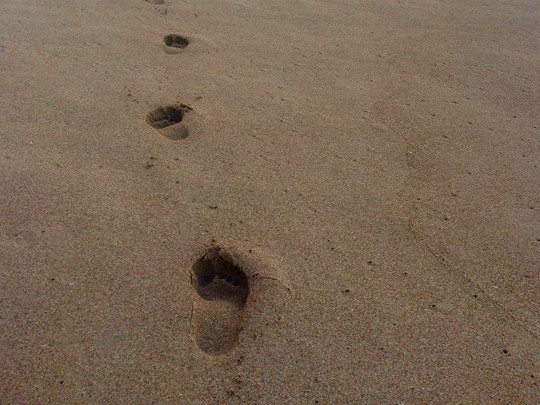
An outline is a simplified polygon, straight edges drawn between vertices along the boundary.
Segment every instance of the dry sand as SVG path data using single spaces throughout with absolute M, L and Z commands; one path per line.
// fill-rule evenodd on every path
M 0 227 L 0 402 L 4 404 L 45 403 L 302 404 L 540 403 L 540 265 L 539 7 L 537 1 L 408 0 L 326 1 L 169 0 L 161 1 L 4 0 L 0 4 Z

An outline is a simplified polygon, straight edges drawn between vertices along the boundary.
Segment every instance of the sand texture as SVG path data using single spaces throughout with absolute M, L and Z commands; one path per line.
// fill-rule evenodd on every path
M 409 0 L 279 0 L 270 2 L 239 0 L 0 0 L 0 404 L 540 404 L 540 7 L 537 1 Z

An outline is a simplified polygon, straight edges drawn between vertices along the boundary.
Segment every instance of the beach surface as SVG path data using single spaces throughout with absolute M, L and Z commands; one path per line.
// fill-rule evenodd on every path
M 540 53 L 540 9 L 536 1 L 409 0 L 355 1 L 139 0 L 3 0 L 0 6 L 0 402 L 7 404 L 355 404 L 540 403 Z

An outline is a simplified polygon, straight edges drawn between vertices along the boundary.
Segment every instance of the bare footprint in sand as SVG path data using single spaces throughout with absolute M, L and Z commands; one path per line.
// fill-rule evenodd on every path
M 189 45 L 189 41 L 186 37 L 176 34 L 167 35 L 163 40 L 164 44 L 163 50 L 164 48 L 165 53 L 170 54 L 176 54 Z
M 159 107 L 147 114 L 146 122 L 166 137 L 172 140 L 178 140 L 186 138 L 188 135 L 188 129 L 182 122 L 186 113 L 188 113 L 193 109 L 189 106 L 184 104 L 179 104 L 181 105 L 173 106 Z
M 212 249 L 201 258 L 195 262 L 192 268 L 192 284 L 199 297 L 194 304 L 192 321 L 194 330 L 195 341 L 201 350 L 212 355 L 222 354 L 232 349 L 236 343 L 242 326 L 246 301 L 249 293 L 248 280 L 245 273 L 238 267 L 221 255 L 218 249 Z

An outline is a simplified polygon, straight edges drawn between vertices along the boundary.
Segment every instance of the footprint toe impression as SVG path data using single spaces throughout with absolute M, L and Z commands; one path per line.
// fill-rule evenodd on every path
M 192 321 L 196 343 L 201 350 L 209 354 L 217 355 L 225 353 L 233 348 L 237 341 L 242 325 L 244 309 L 249 292 L 247 277 L 241 269 L 222 256 L 218 250 L 212 250 L 195 262 L 192 268 L 192 284 L 199 297 L 195 303 Z
M 181 124 L 185 114 L 192 110 L 192 108 L 186 105 L 182 104 L 178 106 L 172 106 L 160 107 L 155 110 L 148 113 L 146 119 L 147 123 L 171 140 L 177 140 L 185 138 L 188 134 L 187 127 Z

